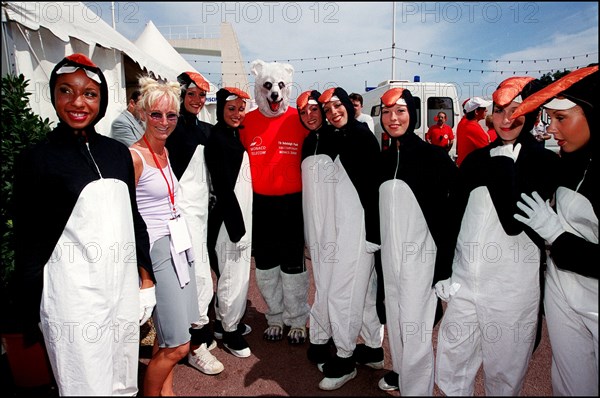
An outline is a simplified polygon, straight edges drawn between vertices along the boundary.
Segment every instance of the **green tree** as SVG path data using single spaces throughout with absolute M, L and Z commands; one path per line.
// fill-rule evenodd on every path
M 49 119 L 42 120 L 38 115 L 34 114 L 29 105 L 29 96 L 32 94 L 26 91 L 29 81 L 21 74 L 17 76 L 8 74 L 1 79 L 1 124 L 0 128 L 1 138 L 1 202 L 1 231 L 2 237 L 0 263 L 0 288 L 5 293 L 14 273 L 14 244 L 12 215 L 13 203 L 13 197 L 14 165 L 16 156 L 26 148 L 44 139 L 51 129 L 51 125 Z
M 547 84 L 545 85 L 552 83 L 552 82 L 557 80 L 570 73 L 572 71 L 568 70 L 563 70 L 565 71 L 557 71 L 553 73 L 549 72 L 541 76 L 539 79 L 542 83 Z

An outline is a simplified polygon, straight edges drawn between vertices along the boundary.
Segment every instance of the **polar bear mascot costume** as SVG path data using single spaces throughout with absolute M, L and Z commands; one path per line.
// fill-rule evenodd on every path
M 308 296 L 309 280 L 304 261 L 304 240 L 301 189 L 301 154 L 303 141 L 309 132 L 301 125 L 296 108 L 288 106 L 294 68 L 289 64 L 256 60 L 251 63 L 251 72 L 255 77 L 255 100 L 258 108 L 248 113 L 240 133 L 242 142 L 249 154 L 253 189 L 253 254 L 255 258 L 257 283 L 262 296 L 268 306 L 266 316 L 268 327 L 263 334 L 266 340 L 282 340 L 285 326 L 291 327 L 287 336 L 289 344 L 302 344 L 307 339 L 306 325 L 309 314 Z

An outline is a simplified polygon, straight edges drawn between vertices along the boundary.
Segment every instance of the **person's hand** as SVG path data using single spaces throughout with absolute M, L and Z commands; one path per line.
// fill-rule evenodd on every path
M 251 246 L 252 242 L 249 238 L 248 240 L 248 234 L 245 235 L 241 237 L 243 238 L 239 240 L 240 241 L 235 242 L 235 247 L 236 249 L 241 251 L 245 250 Z
M 514 146 L 511 144 L 495 147 L 490 150 L 490 156 L 493 157 L 500 156 L 504 156 L 508 157 L 512 159 L 516 162 L 520 152 L 522 144 L 518 143 Z
M 452 282 L 452 278 L 447 278 L 449 279 L 439 281 L 434 285 L 435 292 L 438 297 L 445 302 L 449 301 L 451 297 L 457 293 L 461 286 L 460 283 Z
M 246 249 L 251 246 L 251 241 L 245 237 L 244 237 L 239 241 L 235 243 L 236 247 L 236 249 L 242 251 Z
M 156 303 L 155 286 L 149 287 L 151 288 L 140 289 L 140 316 L 139 314 L 140 322 L 140 326 L 146 323 L 151 316 Z
M 366 249 L 367 253 L 371 254 L 374 253 L 380 249 L 380 245 L 375 244 L 367 241 L 366 244 Z
M 560 222 L 559 218 L 550 205 L 548 200 L 544 201 L 537 192 L 534 191 L 531 197 L 523 193 L 521 195 L 522 201 L 517 202 L 517 206 L 525 213 L 526 217 L 519 214 L 514 214 L 514 218 L 533 229 L 537 234 L 551 244 L 565 231 Z

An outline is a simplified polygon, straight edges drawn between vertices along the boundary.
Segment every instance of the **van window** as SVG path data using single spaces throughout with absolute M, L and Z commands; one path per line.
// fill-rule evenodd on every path
M 370 116 L 371 115 L 373 117 L 379 117 L 380 115 L 380 109 L 381 105 L 376 105 L 371 108 Z
M 417 119 L 415 127 L 415 130 L 419 128 L 421 125 L 421 109 L 420 107 L 421 101 L 419 97 L 413 97 L 415 104 L 416 109 Z M 380 111 L 381 105 L 376 105 L 371 108 L 371 116 L 374 117 L 379 118 L 380 116 Z
M 454 117 L 453 104 L 451 97 L 429 97 L 427 100 L 427 126 L 430 127 L 436 123 L 435 118 L 440 111 L 444 111 L 447 115 L 447 119 L 446 124 L 450 126 L 450 127 L 454 127 L 455 123 Z
M 421 109 L 420 104 L 421 106 L 421 101 L 420 97 L 413 96 L 413 97 L 415 104 L 417 119 L 415 126 L 415 130 L 419 129 L 421 126 L 421 118 L 422 120 L 421 113 Z

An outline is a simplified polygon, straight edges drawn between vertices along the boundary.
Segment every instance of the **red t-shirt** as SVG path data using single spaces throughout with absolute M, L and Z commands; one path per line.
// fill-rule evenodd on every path
M 456 163 L 458 167 L 467 155 L 474 150 L 488 145 L 491 141 L 489 136 L 486 132 L 476 120 L 469 120 L 463 117 L 457 127 L 457 158 Z
M 489 137 L 490 142 L 492 142 L 496 140 L 497 136 L 497 134 L 494 128 L 489 128 L 491 129 L 488 129 L 487 133 Z
M 254 192 L 263 195 L 282 195 L 300 192 L 302 187 L 301 180 L 301 164 L 302 144 L 309 132 L 301 123 L 296 108 L 289 107 L 283 115 L 276 117 L 266 117 L 257 108 L 247 114 L 243 123 L 244 128 L 240 129 L 240 138 L 249 155 L 251 173 Z
M 447 148 L 449 144 L 449 141 L 454 140 L 454 134 L 451 127 L 445 123 L 441 127 L 437 124 L 431 126 L 425 135 L 425 139 L 432 144 L 440 147 Z

